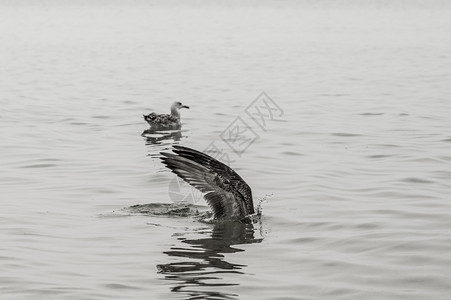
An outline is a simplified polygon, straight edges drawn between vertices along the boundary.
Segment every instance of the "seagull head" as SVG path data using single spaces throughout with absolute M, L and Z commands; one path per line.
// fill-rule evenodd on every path
M 173 107 L 178 109 L 185 108 L 189 109 L 189 106 L 183 105 L 181 102 L 177 101 L 173 103 L 172 107 Z

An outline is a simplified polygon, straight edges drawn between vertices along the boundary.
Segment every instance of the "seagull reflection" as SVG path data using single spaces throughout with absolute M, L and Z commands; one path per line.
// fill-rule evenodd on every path
M 143 137 L 146 139 L 146 145 L 157 145 L 169 140 L 178 141 L 182 138 L 181 125 L 177 126 L 179 127 L 176 127 L 172 130 L 161 130 L 150 128 L 143 131 L 141 135 Z
M 228 276 L 223 276 L 229 274 L 245 274 L 244 270 L 246 265 L 232 263 L 225 260 L 225 254 L 246 251 L 234 246 L 244 244 L 260 243 L 263 239 L 254 237 L 254 228 L 253 224 L 236 221 L 234 222 L 221 222 L 215 223 L 212 232 L 208 231 L 209 236 L 204 238 L 196 239 L 189 239 L 182 237 L 177 238 L 189 247 L 174 247 L 164 253 L 172 257 L 178 257 L 180 261 L 171 263 L 157 265 L 158 272 L 165 275 L 164 280 L 175 281 L 171 289 L 172 292 L 182 293 L 186 295 L 186 299 L 235 299 L 239 296 L 233 293 L 221 292 L 219 287 L 238 285 L 239 279 L 230 282 L 226 282 Z

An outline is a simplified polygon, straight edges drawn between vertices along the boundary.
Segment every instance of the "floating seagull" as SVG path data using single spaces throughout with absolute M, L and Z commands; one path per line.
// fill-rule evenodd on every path
M 176 174 L 192 186 L 205 194 L 204 197 L 212 210 L 215 219 L 241 219 L 249 215 L 254 214 L 254 209 L 251 189 L 247 184 L 234 170 L 210 156 L 193 149 L 181 146 L 174 145 L 173 152 L 177 154 L 161 152 L 164 157 L 161 158 L 164 164 Z
M 179 109 L 184 108 L 190 109 L 189 108 L 189 107 L 184 105 L 180 102 L 177 101 L 172 104 L 171 109 L 171 114 L 157 114 L 153 112 L 147 115 L 143 115 L 144 119 L 150 126 L 159 127 L 172 127 L 181 125 L 180 120 L 180 114 Z

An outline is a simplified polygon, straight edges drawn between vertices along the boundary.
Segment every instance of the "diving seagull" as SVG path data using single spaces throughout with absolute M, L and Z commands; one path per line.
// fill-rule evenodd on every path
M 150 126 L 159 127 L 172 127 L 181 125 L 180 118 L 180 114 L 179 110 L 182 108 L 186 108 L 189 109 L 189 107 L 185 105 L 184 105 L 180 102 L 177 101 L 172 104 L 171 109 L 171 114 L 157 114 L 153 112 L 147 115 L 143 115 L 144 119 Z
M 213 213 L 215 219 L 242 219 L 247 216 L 255 213 L 253 204 L 251 187 L 231 168 L 208 155 L 190 148 L 176 145 L 173 145 L 173 153 L 160 152 L 162 161 L 170 170 L 192 186 L 205 194 L 204 196 Z

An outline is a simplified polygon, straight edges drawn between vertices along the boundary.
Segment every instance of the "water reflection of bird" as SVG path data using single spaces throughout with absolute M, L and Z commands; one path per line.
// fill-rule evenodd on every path
M 180 102 L 177 101 L 172 104 L 171 109 L 171 114 L 158 114 L 154 112 L 147 115 L 143 115 L 144 119 L 151 127 L 162 128 L 170 128 L 182 125 L 181 124 L 180 119 L 180 114 L 179 110 L 183 108 L 189 109 L 189 106 L 184 105 Z
M 264 238 L 255 238 L 255 230 L 253 224 L 249 223 L 235 222 L 216 222 L 211 233 L 203 230 L 198 234 L 209 235 L 201 238 L 187 238 L 180 234 L 178 239 L 187 247 L 180 246 L 174 247 L 164 253 L 171 257 L 181 259 L 180 261 L 157 265 L 158 272 L 165 275 L 165 279 L 171 281 L 175 281 L 174 285 L 170 288 L 172 292 L 188 294 L 190 299 L 235 299 L 238 295 L 230 293 L 230 286 L 237 285 L 237 279 L 233 282 L 228 282 L 229 277 L 225 274 L 234 274 L 235 277 L 245 273 L 246 265 L 226 261 L 224 254 L 228 254 L 245 251 L 234 245 L 260 243 Z M 221 286 L 228 287 L 226 291 L 221 291 Z
M 182 138 L 182 134 L 181 130 L 177 129 L 171 130 L 158 130 L 153 128 L 149 128 L 149 129 L 144 130 L 141 135 L 143 137 L 146 139 L 146 145 L 150 145 L 152 144 L 157 145 L 169 140 L 178 141 Z
M 254 209 L 251 189 L 243 179 L 231 168 L 208 155 L 193 149 L 181 146 L 175 145 L 173 151 L 176 154 L 162 152 L 162 161 L 174 173 L 183 179 L 188 183 L 205 194 L 204 197 L 209 205 L 214 215 L 215 219 L 242 219 L 249 215 L 254 214 Z

